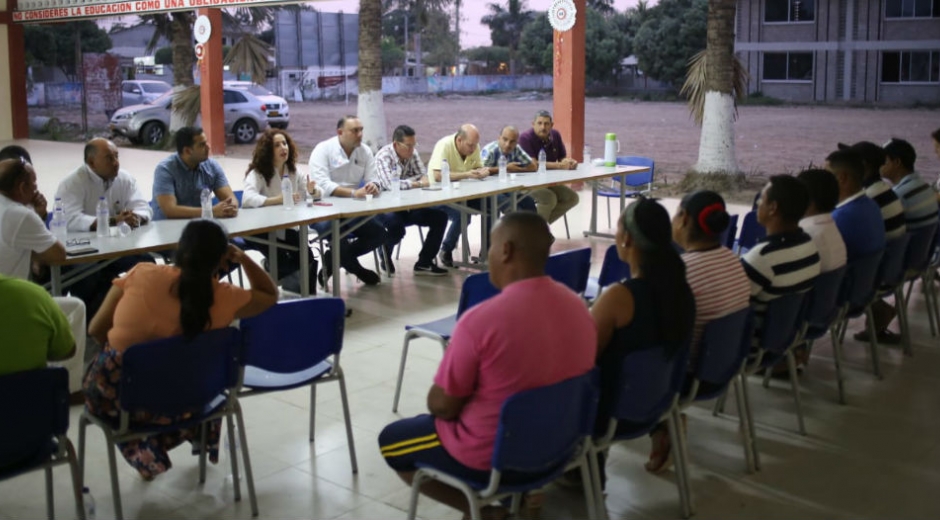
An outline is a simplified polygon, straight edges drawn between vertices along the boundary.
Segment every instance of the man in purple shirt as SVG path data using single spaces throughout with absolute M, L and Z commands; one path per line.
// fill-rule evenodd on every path
M 567 157 L 567 152 L 560 133 L 553 129 L 553 121 L 550 113 L 544 110 L 537 112 L 531 128 L 522 133 L 517 144 L 533 158 L 537 158 L 540 151 L 544 150 L 546 155 L 546 169 L 572 170 L 577 168 L 577 161 Z M 535 190 L 529 194 L 536 202 L 536 211 L 551 224 L 562 216 L 569 210 L 579 203 L 579 198 L 576 192 L 567 186 L 553 186 L 548 188 Z

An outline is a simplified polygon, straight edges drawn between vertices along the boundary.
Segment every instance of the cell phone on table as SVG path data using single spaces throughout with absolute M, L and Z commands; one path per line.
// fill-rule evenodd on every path
M 89 246 L 78 246 L 71 249 L 66 249 L 67 256 L 79 256 L 97 253 L 99 249 Z
M 331 206 L 334 205 L 330 202 L 319 200 L 317 200 L 312 203 L 315 206 Z
M 426 187 L 420 188 L 424 191 L 441 191 L 442 187 L 438 185 L 433 186 Z

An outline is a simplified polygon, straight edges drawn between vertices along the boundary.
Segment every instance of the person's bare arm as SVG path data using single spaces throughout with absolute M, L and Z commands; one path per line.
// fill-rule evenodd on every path
M 32 259 L 44 265 L 55 264 L 61 264 L 67 258 L 65 246 L 61 242 L 57 241 L 45 251 L 32 253 Z
M 632 321 L 634 313 L 634 299 L 631 291 L 622 285 L 617 283 L 604 290 L 590 309 L 591 314 L 594 319 L 597 329 L 597 359 L 609 343 L 616 329 L 629 325 Z
M 175 195 L 158 195 L 156 198 L 157 203 L 166 217 L 170 219 L 186 219 L 201 218 L 201 207 L 183 206 L 178 204 L 177 199 Z M 237 203 L 234 195 L 228 199 L 222 200 L 213 207 L 213 216 L 217 218 L 225 218 L 237 216 Z
M 112 285 L 99 309 L 89 324 L 87 332 L 97 342 L 101 345 L 105 345 L 107 341 L 107 334 L 112 327 L 114 314 L 117 304 L 123 296 L 123 289 L 115 285 Z
M 458 417 L 462 409 L 469 399 L 468 397 L 454 397 L 449 395 L 439 386 L 435 384 L 430 388 L 427 398 L 427 406 L 430 413 L 436 417 L 445 420 L 453 420 Z
M 538 164 L 537 160 L 533 160 L 528 164 L 524 166 L 517 162 L 512 162 L 507 165 L 507 171 L 510 173 L 523 173 L 534 172 L 538 169 Z
M 237 247 L 229 244 L 228 261 L 240 265 L 249 281 L 251 288 L 251 300 L 236 312 L 236 318 L 248 318 L 262 313 L 277 302 L 278 292 L 276 285 L 269 275 L 253 260 Z
M 227 185 L 228 186 L 223 186 L 214 190 L 214 194 L 217 199 L 221 201 L 229 200 L 233 200 L 237 202 L 234 192 L 231 187 Z

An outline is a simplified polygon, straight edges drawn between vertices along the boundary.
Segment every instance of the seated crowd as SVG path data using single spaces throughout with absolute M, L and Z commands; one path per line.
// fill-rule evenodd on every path
M 490 280 L 501 293 L 463 313 L 426 397 L 429 413 L 389 424 L 377 439 L 386 462 L 408 484 L 421 464 L 430 464 L 458 476 L 485 481 L 489 474 L 501 403 L 517 392 L 558 382 L 599 367 L 601 386 L 598 426 L 605 429 L 623 358 L 637 349 L 659 349 L 669 359 L 688 348 L 694 361 L 705 324 L 751 306 L 756 314 L 752 345 L 757 348 L 767 303 L 784 295 L 810 291 L 817 276 L 891 246 L 891 241 L 907 231 L 937 224 L 939 195 L 914 170 L 916 154 L 908 142 L 894 138 L 883 147 L 866 142 L 841 146 L 826 158 L 825 168 L 771 177 L 759 195 L 755 216 L 767 235 L 739 258 L 720 239 L 731 221 L 724 201 L 718 193 L 703 190 L 685 195 L 672 219 L 661 204 L 645 198 L 629 204 L 617 221 L 615 244 L 618 257 L 629 265 L 632 276 L 606 288 L 589 309 L 578 296 L 546 275 L 545 267 L 554 238 L 548 226 L 578 202 L 577 194 L 565 186 L 531 192 L 527 211 L 507 213 L 492 227 L 492 244 L 487 253 Z M 145 258 L 128 258 L 103 269 L 55 305 L 45 292 L 22 280 L 41 277 L 43 264 L 63 262 L 66 248 L 45 227 L 46 201 L 36 188 L 36 174 L 25 152 L 2 150 L 0 172 L 0 314 L 24 340 L 0 352 L 0 374 L 36 368 L 74 353 L 79 339 L 69 310 L 81 306 L 81 336 L 88 309 L 88 334 L 104 346 L 83 378 L 87 410 L 104 417 L 117 414 L 116 389 L 123 351 L 136 343 L 183 334 L 189 337 L 262 312 L 277 302 L 277 284 L 244 252 L 230 243 L 220 223 L 195 219 L 184 228 L 172 265 L 157 265 Z M 236 217 L 240 210 L 283 203 L 281 182 L 285 177 L 297 188 L 293 197 L 358 197 L 390 190 L 394 181 L 407 190 L 440 183 L 445 161 L 454 180 L 498 174 L 498 157 L 507 157 L 510 171 L 535 171 L 538 152 L 545 149 L 549 168 L 574 168 L 548 113 L 538 112 L 531 129 L 521 133 L 511 125 L 501 129 L 498 140 L 479 148 L 480 132 L 470 123 L 436 142 L 427 167 L 416 152 L 416 132 L 406 124 L 396 127 L 391 143 L 374 154 L 362 142 L 362 124 L 354 115 L 339 119 L 336 136 L 317 145 L 311 154 L 309 179 L 296 172 L 297 146 L 284 130 L 269 129 L 259 140 L 245 176 L 245 189 L 240 205 L 219 163 L 210 158 L 205 135 L 199 128 L 183 128 L 176 135 L 177 152 L 159 164 L 155 172 L 152 204 L 146 204 L 132 176 L 120 168 L 117 149 L 108 140 L 94 139 L 84 149 L 84 163 L 64 180 L 57 193 L 72 231 L 95 230 L 94 209 L 101 196 L 108 202 L 113 222 L 136 227 L 164 218 L 198 218 L 204 188 L 218 197 L 212 211 L 216 218 Z M 392 252 L 410 224 L 430 227 L 413 268 L 416 275 L 443 275 L 453 264 L 452 252 L 460 235 L 459 215 L 443 206 L 387 214 L 367 222 L 350 221 L 354 236 L 341 242 L 340 266 L 370 286 L 379 282 L 378 274 L 360 265 L 358 257 L 381 247 L 386 270 L 393 273 Z M 171 466 L 167 450 L 195 437 L 193 431 L 175 431 L 121 445 L 123 457 L 148 481 Z M 650 432 L 652 447 L 646 469 L 657 473 L 672 463 L 668 431 L 664 423 Z M 278 276 L 288 289 L 299 289 L 298 268 L 306 261 L 316 270 L 316 260 L 285 252 L 278 257 Z M 468 513 L 469 505 L 459 491 L 435 482 L 421 487 L 426 495 Z M 888 327 L 896 311 L 882 301 L 873 316 L 878 342 L 898 342 Z M 250 283 L 250 291 L 218 280 L 235 263 L 242 267 Z M 214 425 L 203 448 L 217 460 L 219 425 Z M 326 253 L 317 279 L 324 285 L 335 269 Z M 504 518 L 508 512 L 500 506 L 488 506 L 483 517 Z M 277 240 L 296 243 L 297 231 L 287 229 Z M 140 416 L 139 421 L 173 422 L 173 418 Z M 932 135 L 940 157 L 940 129 Z M 313 228 L 324 234 L 330 227 L 315 223 Z M 538 371 L 517 369 L 538 364 Z

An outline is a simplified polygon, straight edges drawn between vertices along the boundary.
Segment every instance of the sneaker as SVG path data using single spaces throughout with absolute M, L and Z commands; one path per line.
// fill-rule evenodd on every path
M 902 341 L 901 335 L 895 333 L 887 329 L 885 329 L 877 333 L 876 338 L 878 343 L 882 345 L 900 345 Z M 854 338 L 857 341 L 866 343 L 870 342 L 868 329 L 855 333 Z
M 451 251 L 447 251 L 441 250 L 439 255 L 440 263 L 444 266 L 448 268 L 455 268 L 452 253 Z
M 430 262 L 426 264 L 416 263 L 414 267 L 414 272 L 415 276 L 444 276 L 450 272 Z

